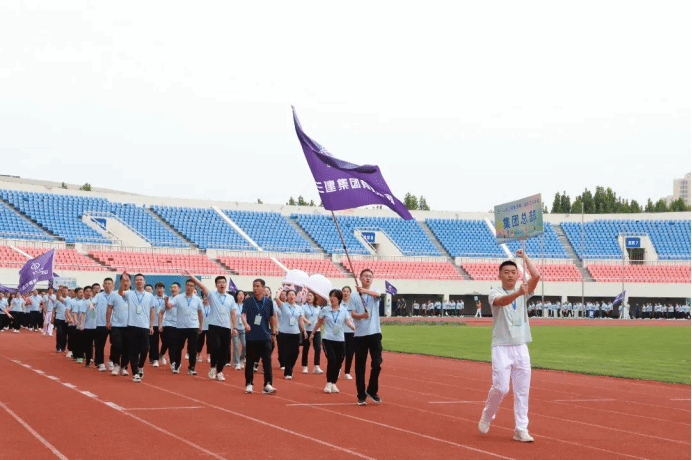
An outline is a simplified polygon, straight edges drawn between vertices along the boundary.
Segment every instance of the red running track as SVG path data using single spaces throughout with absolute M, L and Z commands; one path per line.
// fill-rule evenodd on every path
M 131 458 L 136 455 L 152 458 L 333 458 L 527 458 L 603 459 L 620 458 L 690 458 L 690 386 L 539 370 L 533 370 L 529 415 L 534 444 L 512 442 L 513 416 L 511 394 L 505 399 L 488 435 L 478 434 L 477 423 L 491 380 L 490 364 L 385 352 L 381 382 L 382 405 L 355 406 L 355 381 L 339 380 L 340 394 L 322 394 L 325 376 L 295 373 L 293 381 L 285 381 L 275 369 L 276 396 L 245 395 L 243 372 L 226 370 L 226 383 L 207 380 L 208 364 L 198 364 L 199 376 L 173 375 L 166 366 L 157 369 L 147 366 L 143 383 L 87 369 L 53 352 L 53 339 L 24 331 L 20 334 L 0 333 L 0 458 Z M 255 389 L 261 388 L 262 374 L 255 374 Z

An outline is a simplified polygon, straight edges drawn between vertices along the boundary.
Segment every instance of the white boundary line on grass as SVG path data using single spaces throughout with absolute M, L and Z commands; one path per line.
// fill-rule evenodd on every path
M 5 405 L 4 403 L 0 401 L 0 406 L 28 431 L 31 434 L 43 444 L 47 448 L 52 451 L 55 456 L 62 460 L 68 460 L 68 458 L 64 455 L 44 438 L 22 419 Z

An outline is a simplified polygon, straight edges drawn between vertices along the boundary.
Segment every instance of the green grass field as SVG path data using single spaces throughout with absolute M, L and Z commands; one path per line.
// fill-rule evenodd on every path
M 691 358 L 691 336 L 689 327 L 626 327 L 543 326 L 531 328 L 533 343 L 529 344 L 532 367 L 664 382 L 690 384 Z M 491 328 L 453 325 L 382 325 L 384 350 L 429 355 L 479 361 L 490 362 Z

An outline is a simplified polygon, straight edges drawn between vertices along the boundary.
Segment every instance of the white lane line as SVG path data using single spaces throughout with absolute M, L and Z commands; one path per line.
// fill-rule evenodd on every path
M 107 401 L 103 401 L 104 404 L 116 410 L 120 411 L 124 411 L 125 409 L 115 403 Z
M 59 378 L 55 376 L 50 375 L 46 375 L 46 377 L 52 380 L 57 381 L 59 380 Z
M 692 399 L 688 398 L 672 398 L 669 400 L 674 401 L 689 401 Z
M 370 460 L 374 460 L 373 458 L 340 446 L 329 443 L 316 438 L 304 435 L 259 419 L 252 417 L 212 404 L 199 400 L 197 400 L 184 394 L 178 393 L 165 388 L 146 383 L 144 384 L 148 386 L 192 401 L 236 416 L 259 424 L 273 428 L 278 430 L 304 439 L 310 441 L 362 458 Z M 225 384 L 234 388 L 231 384 Z
M 91 398 L 97 398 L 97 395 L 94 394 L 88 391 L 84 390 L 79 392 L 85 395 Z
M 451 401 L 430 401 L 429 404 L 485 404 L 486 401 L 482 401 L 462 400 L 453 400 Z
M 123 408 L 123 410 L 130 411 L 140 411 L 163 410 L 176 410 L 199 409 L 204 409 L 204 406 L 183 406 L 179 407 L 152 407 L 146 408 L 148 407 L 134 408 Z
M 34 371 L 35 372 L 39 374 L 45 374 L 45 372 L 39 369 L 33 369 Z
M 291 407 L 308 406 L 312 407 L 313 406 L 352 406 L 355 404 L 351 402 L 352 403 L 296 403 L 286 404 L 287 407 Z
M 68 460 L 68 458 L 64 455 L 31 427 L 22 419 L 11 410 L 3 403 L 0 400 L 0 406 L 18 422 L 47 448 L 52 451 L 55 456 L 62 460 Z
M 618 401 L 615 399 L 565 399 L 561 400 L 554 400 L 551 402 L 607 402 Z
M 72 389 L 76 389 L 76 386 L 70 383 L 64 382 L 62 382 L 62 386 L 63 385 L 67 387 Z

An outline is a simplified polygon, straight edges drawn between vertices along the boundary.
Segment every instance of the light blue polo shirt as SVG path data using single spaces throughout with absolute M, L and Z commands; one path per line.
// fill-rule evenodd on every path
M 46 308 L 46 312 L 51 313 L 52 313 L 53 309 L 54 309 L 57 298 L 55 294 L 51 295 L 46 294 L 43 298 L 44 303 Z
M 379 297 L 373 297 L 363 293 L 362 296 L 365 300 L 369 313 L 369 319 L 355 319 L 353 320 L 356 327 L 354 337 L 362 337 L 381 333 L 379 310 Z M 351 297 L 348 310 L 357 314 L 363 314 L 365 311 L 361 300 L 361 296 L 356 292 Z M 379 294 L 379 290 L 375 289 L 373 291 Z
M 161 324 L 162 327 L 172 327 L 177 328 L 177 309 L 174 305 L 171 309 L 165 309 L 163 317 Z M 169 299 L 169 303 L 172 303 L 173 299 Z
M 128 308 L 128 313 L 127 326 L 149 329 L 150 325 L 150 316 L 152 309 L 155 309 L 156 305 L 153 295 L 146 291 L 139 292 L 130 290 L 124 292 L 124 298 L 126 301 Z
M 106 294 L 104 290 L 95 296 L 92 300 L 94 304 L 96 311 L 96 327 L 106 327 L 106 317 L 107 309 L 110 299 L 109 300 L 110 295 Z
M 198 329 L 200 325 L 197 311 L 203 311 L 203 303 L 200 297 L 194 294 L 190 297 L 187 297 L 186 294 L 180 294 L 170 301 L 176 308 L 177 312 L 177 329 L 187 329 L 191 328 Z
M 127 327 L 128 323 L 128 319 L 129 313 L 127 304 L 123 297 L 118 294 L 117 292 L 113 292 L 109 299 L 109 304 L 112 305 L 111 322 L 111 327 Z
M 5 310 L 8 306 L 7 300 L 3 297 L 4 298 L 0 298 L 0 314 L 6 314 Z
M 238 333 L 245 333 L 245 327 L 242 321 L 242 305 L 240 305 L 236 303 L 234 303 L 234 308 L 236 312 L 237 316 L 237 323 L 236 327 L 238 331 Z
M 311 332 L 313 330 L 314 326 L 318 320 L 321 308 L 316 306 L 311 306 L 307 304 L 302 305 L 303 312 L 305 319 L 311 323 L 309 326 L 306 322 L 305 327 L 307 332 Z
M 93 308 L 91 305 L 94 299 L 90 299 L 83 302 L 86 306 L 84 326 L 85 331 L 87 329 L 91 330 L 96 329 L 97 323 L 97 317 L 98 313 L 96 308 L 96 304 L 94 302 Z
M 30 301 L 29 311 L 41 311 L 40 304 L 43 300 L 41 296 L 37 295 L 35 296 L 31 296 L 30 299 L 29 297 Z
M 342 342 L 344 341 L 344 331 L 346 327 L 345 322 L 348 317 L 348 310 L 341 305 L 337 311 L 333 311 L 331 306 L 328 306 L 321 309 L 318 316 L 322 319 L 325 326 L 322 338 L 324 340 L 328 340 Z
M 295 304 L 291 305 L 287 302 L 283 302 L 279 308 L 278 306 L 279 316 L 279 332 L 283 334 L 300 334 L 299 319 L 303 312 L 301 305 Z
M 24 300 L 20 298 L 13 298 L 10 303 L 10 311 L 13 312 L 23 312 L 23 308 L 22 308 Z
M 62 302 L 56 299 L 55 304 L 55 319 L 58 320 L 65 320 L 65 313 L 66 307 L 65 303 Z
M 235 309 L 236 303 L 232 295 L 228 294 L 221 294 L 217 291 L 210 291 L 208 296 L 210 311 L 208 324 L 229 329 L 231 328 L 231 310 Z
M 203 317 L 202 315 L 203 321 L 202 330 L 204 331 L 208 331 L 209 327 L 210 316 L 211 308 L 210 306 L 204 306 L 203 304 Z
M 165 297 L 154 296 L 154 300 L 156 304 L 155 310 L 154 321 L 154 327 L 158 328 L 159 324 L 159 314 L 161 310 L 165 310 Z M 165 317 L 165 312 L 164 314 L 164 319 Z

